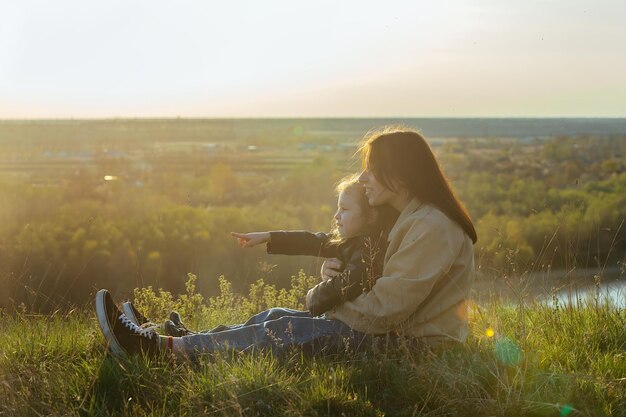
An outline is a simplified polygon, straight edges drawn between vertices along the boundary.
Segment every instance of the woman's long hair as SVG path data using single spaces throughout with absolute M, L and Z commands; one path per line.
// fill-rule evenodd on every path
M 451 219 L 460 225 L 475 244 L 477 240 L 477 235 L 470 217 L 464 206 L 456 196 L 437 161 L 429 145 L 420 133 L 410 129 L 392 127 L 370 134 L 366 136 L 360 149 L 364 168 L 372 172 L 376 179 L 392 191 L 397 192 L 399 186 L 421 201 L 435 205 Z

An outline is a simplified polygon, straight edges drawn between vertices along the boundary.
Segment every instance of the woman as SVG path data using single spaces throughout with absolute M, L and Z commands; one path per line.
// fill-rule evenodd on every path
M 383 334 L 392 332 L 419 339 L 428 344 L 449 341 L 464 341 L 467 335 L 466 304 L 474 274 L 473 243 L 477 242 L 477 235 L 467 211 L 455 196 L 426 141 L 419 133 L 408 130 L 386 130 L 367 139 L 362 148 L 363 171 L 359 179 L 365 188 L 369 203 L 373 206 L 389 204 L 401 213 L 389 235 L 389 243 L 384 261 L 383 276 L 377 280 L 371 291 L 355 300 L 344 304 L 328 314 L 329 318 L 348 324 L 352 329 L 369 334 Z M 323 275 L 332 276 L 337 263 L 327 262 L 323 268 Z
M 338 345 L 346 340 L 354 346 L 373 336 L 390 334 L 414 338 L 425 344 L 436 345 L 450 341 L 464 341 L 467 335 L 466 303 L 474 274 L 473 244 L 477 239 L 475 230 L 466 210 L 454 194 L 425 139 L 417 132 L 407 129 L 387 129 L 365 138 L 361 151 L 364 170 L 358 178 L 365 188 L 368 201 L 371 206 L 392 205 L 400 214 L 389 234 L 382 276 L 376 280 L 370 291 L 342 304 L 322 317 L 312 317 L 307 313 L 285 316 L 282 309 L 276 317 L 270 310 L 252 318 L 247 324 L 223 331 L 179 337 L 160 336 L 150 329 L 142 329 L 133 323 L 119 310 L 106 290 L 101 290 L 96 297 L 98 321 L 114 353 L 170 353 L 182 357 L 228 349 L 245 350 L 252 348 L 269 348 L 277 352 L 289 346 L 309 346 L 314 349 Z M 336 260 L 325 262 L 322 271 L 327 279 L 338 274 L 339 265 Z

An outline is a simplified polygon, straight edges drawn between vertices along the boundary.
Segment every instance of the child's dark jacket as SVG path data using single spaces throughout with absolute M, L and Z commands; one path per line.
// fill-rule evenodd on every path
M 308 310 L 314 316 L 324 313 L 340 305 L 346 301 L 353 300 L 361 294 L 370 290 L 376 279 L 381 275 L 387 240 L 381 237 L 359 236 L 339 241 L 333 241 L 330 234 L 324 233 L 313 233 L 305 231 L 272 231 L 270 241 L 267 245 L 268 254 L 303 255 L 315 256 L 327 258 L 338 258 L 343 264 L 342 274 L 320 283 L 307 292 L 306 302 Z

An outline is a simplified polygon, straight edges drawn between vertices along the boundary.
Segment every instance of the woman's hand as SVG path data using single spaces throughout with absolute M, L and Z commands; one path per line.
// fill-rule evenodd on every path
M 320 273 L 321 273 L 322 281 L 327 281 L 336 276 L 339 276 L 343 267 L 343 263 L 339 259 L 335 258 L 329 258 L 324 261 L 322 265 Z
M 259 244 L 266 243 L 270 241 L 270 232 L 261 232 L 243 233 L 231 232 L 231 236 L 236 237 L 238 241 L 238 244 L 242 247 L 251 247 L 255 246 Z

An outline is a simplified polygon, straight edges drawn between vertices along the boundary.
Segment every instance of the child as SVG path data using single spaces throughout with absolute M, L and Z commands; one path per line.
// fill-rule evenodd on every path
M 344 267 L 335 276 L 320 283 L 308 291 L 306 298 L 307 308 L 312 316 L 318 316 L 370 290 L 375 281 L 382 273 L 383 260 L 387 244 L 387 234 L 397 219 L 399 213 L 389 206 L 385 206 L 374 208 L 369 206 L 363 186 L 358 183 L 356 174 L 343 179 L 337 186 L 338 207 L 334 217 L 334 230 L 330 233 L 313 233 L 305 231 L 278 231 L 243 233 L 230 233 L 239 240 L 241 247 L 252 247 L 263 243 L 267 243 L 267 252 L 271 254 L 307 255 L 339 259 Z M 163 325 L 158 326 L 151 322 L 135 309 L 131 302 L 125 302 L 122 307 L 124 314 L 134 323 L 141 327 L 158 329 L 162 335 L 183 336 L 197 333 L 187 329 L 175 311 Z M 229 326 L 222 325 L 210 330 L 211 333 L 232 329 L 241 325 Z
M 375 208 L 369 206 L 364 187 L 358 182 L 357 176 L 353 175 L 343 179 L 337 187 L 338 199 L 338 207 L 334 217 L 335 228 L 331 233 L 313 233 L 305 231 L 279 231 L 244 233 L 230 233 L 239 240 L 241 247 L 252 247 L 263 243 L 267 243 L 267 252 L 271 254 L 307 255 L 339 259 L 344 267 L 333 277 L 318 284 L 308 291 L 306 298 L 307 308 L 313 317 L 322 314 L 347 301 L 353 300 L 362 293 L 370 290 L 375 281 L 381 274 L 387 242 L 387 233 L 396 220 L 399 213 L 387 206 Z

